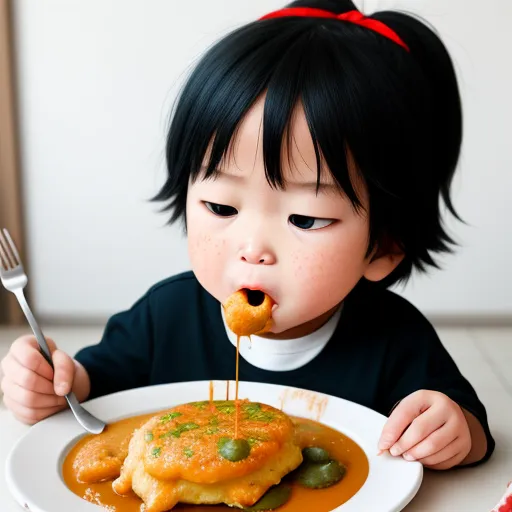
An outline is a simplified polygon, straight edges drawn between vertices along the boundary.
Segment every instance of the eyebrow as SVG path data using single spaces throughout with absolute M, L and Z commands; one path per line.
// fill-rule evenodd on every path
M 233 174 L 217 168 L 214 168 L 210 175 L 211 177 L 216 179 L 217 178 L 222 177 L 233 178 L 238 180 L 242 180 L 246 177 L 242 175 Z M 207 166 L 203 165 L 202 165 L 200 169 L 202 173 L 207 171 Z
M 336 184 L 332 183 L 327 183 L 319 182 L 321 183 L 313 182 L 291 182 L 287 181 L 285 185 L 287 187 L 299 189 L 309 189 L 314 191 L 325 192 L 339 192 L 339 188 Z
M 307 182 L 299 182 L 285 181 L 285 188 L 308 190 L 317 191 L 324 193 L 332 193 L 334 192 L 339 193 L 339 186 L 334 183 L 326 183 L 313 181 Z M 236 180 L 244 180 L 246 176 L 231 173 L 221 169 L 215 168 L 211 176 L 215 179 L 221 177 L 233 178 Z M 208 168 L 205 166 L 201 166 L 201 171 L 205 172 Z

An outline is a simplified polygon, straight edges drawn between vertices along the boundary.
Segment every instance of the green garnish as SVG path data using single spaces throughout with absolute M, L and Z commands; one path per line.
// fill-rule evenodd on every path
M 264 494 L 262 498 L 252 506 L 242 509 L 249 512 L 266 511 L 277 509 L 286 503 L 290 497 L 292 491 L 290 486 L 282 484 L 279 484 L 278 486 L 271 488 Z
M 220 456 L 232 462 L 237 462 L 246 458 L 250 455 L 251 448 L 247 440 L 243 439 L 232 439 L 224 437 L 219 439 L 217 447 Z
M 197 402 L 193 402 L 189 405 L 191 405 L 201 410 L 204 410 L 209 403 L 208 401 L 201 401 Z
M 261 405 L 258 403 L 249 403 L 243 405 L 244 410 L 247 414 L 248 417 L 250 417 L 260 411 L 261 411 Z
M 182 416 L 182 413 L 180 412 L 172 412 L 161 417 L 160 420 L 161 423 L 164 424 L 180 416 Z
M 215 404 L 216 408 L 221 412 L 225 414 L 232 414 L 236 409 L 235 403 L 227 401 L 225 402 L 219 402 Z
M 206 430 L 206 434 L 211 435 L 216 433 L 219 432 L 219 427 L 218 429 L 219 422 L 218 418 L 216 416 L 212 416 L 209 421 L 209 426 Z
M 153 440 L 154 437 L 152 432 L 146 432 L 144 437 L 145 439 L 145 441 L 149 442 Z
M 244 405 L 245 419 L 249 419 L 255 421 L 259 421 L 268 423 L 272 421 L 275 417 L 275 413 L 268 411 L 261 411 L 261 405 L 257 403 L 250 403 Z
M 335 460 L 330 460 L 329 462 L 323 463 L 317 463 L 305 461 L 299 467 L 296 473 L 297 482 L 302 486 L 317 489 L 329 487 L 341 480 L 345 475 L 346 471 L 346 467 Z
M 171 436 L 177 438 L 179 438 L 183 432 L 194 430 L 199 428 L 199 425 L 195 423 L 189 422 L 190 423 L 178 424 L 176 425 L 176 429 L 168 431 L 167 433 L 160 435 L 160 438 L 170 437 Z
M 161 452 L 161 448 L 159 447 L 155 448 L 154 448 L 151 453 L 152 453 L 152 456 L 155 457 L 155 458 L 160 456 Z

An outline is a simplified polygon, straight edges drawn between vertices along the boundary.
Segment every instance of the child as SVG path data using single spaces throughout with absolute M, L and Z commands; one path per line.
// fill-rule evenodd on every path
M 166 149 L 168 177 L 156 199 L 164 202 L 172 221 L 185 220 L 192 270 L 154 285 L 130 310 L 111 317 L 99 344 L 82 349 L 73 360 L 52 344 L 55 375 L 39 353 L 33 336 L 17 339 L 2 364 L 5 374 L 2 384 L 5 403 L 20 420 L 33 423 L 65 407 L 63 395 L 73 388 L 80 400 L 146 385 L 192 380 L 233 379 L 236 337 L 225 326 L 221 305 L 232 293 L 242 288 L 265 291 L 275 301 L 272 332 L 241 343 L 240 379 L 301 387 L 345 398 L 389 416 L 377 448 L 436 469 L 479 463 L 489 458 L 494 448 L 483 405 L 440 342 L 431 324 L 410 304 L 386 288 L 436 264 L 435 254 L 449 251 L 452 243 L 441 222 L 440 201 L 456 216 L 449 193 L 460 150 L 462 124 L 460 98 L 452 62 L 440 39 L 418 19 L 396 12 L 380 12 L 368 18 L 358 13 L 350 0 L 301 0 L 229 34 L 205 54 L 183 89 L 170 126 Z

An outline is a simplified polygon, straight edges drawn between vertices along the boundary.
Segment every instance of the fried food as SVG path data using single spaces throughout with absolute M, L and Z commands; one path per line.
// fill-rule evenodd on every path
M 228 327 L 238 336 L 248 336 L 255 334 L 266 332 L 270 329 L 273 303 L 272 299 L 266 294 L 257 290 L 251 290 L 243 289 L 234 293 L 229 297 L 224 305 L 225 316 Z
M 207 401 L 181 405 L 152 418 L 134 433 L 130 441 L 128 455 L 121 470 L 121 475 L 113 484 L 113 489 L 120 495 L 129 493 L 132 489 L 145 502 L 145 512 L 162 512 L 173 508 L 178 502 L 194 504 L 217 504 L 221 503 L 240 508 L 251 506 L 272 486 L 278 484 L 283 477 L 299 466 L 302 461 L 301 447 L 296 442 L 293 422 L 285 413 L 268 405 L 246 401 L 239 401 L 238 437 L 235 438 L 235 418 L 237 406 L 236 401 Z
M 113 479 L 119 476 L 120 468 L 128 453 L 129 437 L 128 435 L 119 440 L 117 435 L 108 429 L 102 434 L 104 435 L 91 437 L 88 443 L 81 447 L 76 456 L 73 463 L 73 470 L 79 482 L 90 483 L 100 482 Z

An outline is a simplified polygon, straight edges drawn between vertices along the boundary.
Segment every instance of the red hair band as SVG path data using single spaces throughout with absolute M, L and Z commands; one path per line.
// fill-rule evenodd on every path
M 408 46 L 404 42 L 398 35 L 398 34 L 382 22 L 364 16 L 361 12 L 354 10 L 341 14 L 337 14 L 317 8 L 285 8 L 270 13 L 260 18 L 261 20 L 291 16 L 302 17 L 312 17 L 336 19 L 353 23 L 363 26 L 388 38 L 400 45 L 408 51 L 410 51 Z

